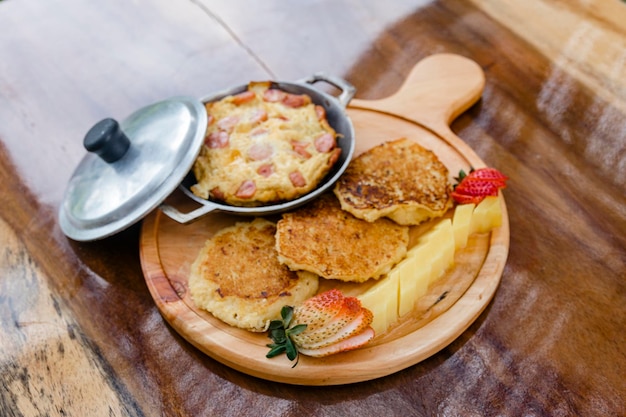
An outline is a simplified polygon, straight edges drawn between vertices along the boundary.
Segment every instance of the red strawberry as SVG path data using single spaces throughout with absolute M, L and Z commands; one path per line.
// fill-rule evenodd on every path
M 455 193 L 468 196 L 497 196 L 499 188 L 497 184 L 488 180 L 474 179 L 469 179 L 466 177 L 454 190 Z
M 343 309 L 331 320 L 324 326 L 315 330 L 310 331 L 308 327 L 305 331 L 293 337 L 293 340 L 300 348 L 313 349 L 321 348 L 351 337 L 360 333 L 370 326 L 373 319 L 373 314 L 368 310 L 361 307 L 359 300 L 353 297 L 348 297 L 345 300 Z M 295 309 L 294 319 L 296 323 L 305 323 L 297 321 L 296 314 L 302 306 Z
M 489 181 L 494 183 L 500 187 L 498 188 L 505 188 L 508 177 L 496 169 L 487 167 L 485 168 L 480 168 L 469 173 L 466 178 L 470 180 L 477 179 Z
M 326 325 L 343 307 L 345 297 L 342 292 L 336 289 L 331 289 L 315 296 L 307 300 L 300 306 L 294 309 L 294 313 L 293 322 L 302 323 L 306 323 L 308 333 Z
M 370 325 L 373 319 L 373 315 L 371 311 L 361 306 L 360 301 L 354 297 L 346 297 L 337 288 L 315 295 L 296 308 L 285 306 L 281 312 L 282 320 L 275 320 L 270 323 L 270 338 L 275 342 L 268 345 L 271 349 L 266 357 L 272 357 L 285 351 L 289 359 L 297 359 L 298 352 L 312 356 L 324 356 L 334 353 L 357 348 L 365 344 L 374 337 L 374 332 Z
M 481 202 L 484 197 L 480 196 L 471 196 L 467 195 L 459 194 L 453 191 L 451 195 L 455 201 L 459 204 L 477 204 Z
M 322 357 L 341 352 L 352 350 L 363 346 L 369 342 L 374 336 L 374 331 L 370 326 L 362 332 L 333 344 L 323 347 L 324 348 L 310 349 L 300 348 L 300 352 L 305 355 L 315 357 Z
M 506 187 L 506 183 L 507 177 L 499 171 L 493 168 L 482 168 L 472 171 L 466 176 L 462 170 L 459 176 L 460 180 L 451 195 L 456 202 L 460 204 L 467 204 L 471 203 L 478 204 L 487 196 L 497 196 L 499 189 Z

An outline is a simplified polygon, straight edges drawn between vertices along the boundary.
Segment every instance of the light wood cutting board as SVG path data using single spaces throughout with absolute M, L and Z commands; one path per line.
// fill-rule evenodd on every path
M 465 331 L 490 302 L 499 284 L 508 253 L 509 241 L 509 222 L 504 201 L 502 197 L 503 224 L 489 234 L 473 235 L 466 248 L 456 254 L 454 266 L 438 281 L 432 285 L 410 314 L 404 316 L 384 334 L 378 335 L 367 347 L 323 358 L 301 357 L 296 368 L 284 355 L 270 359 L 265 358 L 270 340 L 266 334 L 256 334 L 229 326 L 205 312 L 196 308 L 188 294 L 187 279 L 191 264 L 206 240 L 219 230 L 245 218 L 212 212 L 193 224 L 180 225 L 156 210 L 143 221 L 140 246 L 142 267 L 148 287 L 162 315 L 177 332 L 203 352 L 226 365 L 245 373 L 269 380 L 302 385 L 335 385 L 364 381 L 388 375 L 415 364 L 441 350 Z M 484 86 L 484 73 L 475 62 L 457 55 L 440 54 L 428 57 L 417 64 L 397 93 L 385 99 L 372 101 L 353 100 L 347 110 L 356 130 L 356 155 L 384 141 L 406 137 L 434 151 L 449 170 L 451 178 L 461 169 L 477 168 L 485 165 L 472 149 L 449 129 L 450 122 L 479 99 Z M 336 286 L 349 295 L 360 294 L 368 285 L 343 284 L 322 280 L 320 291 Z M 179 193 L 173 193 L 168 202 L 184 209 L 194 208 L 196 204 Z M 411 229 L 412 242 L 431 225 L 425 224 Z

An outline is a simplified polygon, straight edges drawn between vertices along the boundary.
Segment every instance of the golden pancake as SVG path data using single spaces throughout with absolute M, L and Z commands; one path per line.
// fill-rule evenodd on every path
M 330 170 L 340 156 L 341 150 L 337 145 L 337 134 L 328 123 L 324 108 L 311 102 L 310 96 L 292 94 L 273 88 L 269 82 L 250 83 L 247 91 L 205 104 L 208 114 L 208 124 L 205 142 L 192 169 L 198 182 L 190 188 L 194 194 L 202 198 L 222 201 L 237 206 L 255 206 L 294 199 L 314 189 Z
M 429 219 L 442 216 L 452 205 L 451 193 L 452 187 L 448 177 L 448 170 L 433 152 L 408 139 L 398 139 L 377 146 L 363 153 L 353 160 L 335 186 L 334 192 L 341 204 L 342 208 L 357 217 L 371 222 L 382 217 L 387 217 L 403 225 L 416 225 Z
M 357 218 L 342 209 L 333 193 L 327 193 L 305 206 L 293 212 L 284 214 L 277 224 L 276 245 L 279 260 L 294 270 L 306 270 L 325 278 L 354 282 L 362 282 L 372 278 L 377 278 L 389 271 L 391 267 L 405 257 L 409 240 L 408 227 L 399 225 L 389 219 L 380 219 L 374 222 L 368 222 Z
M 275 247 L 276 224 L 259 218 L 249 222 L 241 222 L 220 231 L 207 241 L 192 266 L 188 285 L 192 299 L 196 305 L 230 325 L 257 332 L 266 330 L 271 320 L 280 318 L 280 310 L 285 305 L 298 305 L 316 293 L 318 286 L 318 276 L 307 272 L 294 272 L 278 262 Z

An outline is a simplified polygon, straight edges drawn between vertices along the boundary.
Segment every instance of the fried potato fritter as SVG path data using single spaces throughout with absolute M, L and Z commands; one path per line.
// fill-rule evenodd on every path
M 325 278 L 353 282 L 363 282 L 371 278 L 378 278 L 389 271 L 393 265 L 405 257 L 409 240 L 408 227 L 399 225 L 389 219 L 380 219 L 374 222 L 362 220 L 341 209 L 338 201 L 332 193 L 326 193 L 306 206 L 290 213 L 285 213 L 277 224 L 276 245 L 279 260 L 294 270 L 306 270 Z
M 448 170 L 433 152 L 410 140 L 405 138 L 381 144 L 363 153 L 353 160 L 335 186 L 334 192 L 341 204 L 342 208 L 357 217 L 371 222 L 383 217 L 387 217 L 403 225 L 416 225 L 429 219 L 442 216 L 452 205 L 451 193 L 452 187 L 448 177 Z
M 280 310 L 285 305 L 297 305 L 316 293 L 318 286 L 318 277 L 312 273 L 302 271 L 294 272 L 278 262 L 275 247 L 276 224 L 267 220 L 258 218 L 250 222 L 240 222 L 230 227 L 223 229 L 206 242 L 192 266 L 189 281 L 189 288 L 192 299 L 197 306 L 209 312 L 229 325 L 257 332 L 265 331 L 271 320 L 280 318 Z

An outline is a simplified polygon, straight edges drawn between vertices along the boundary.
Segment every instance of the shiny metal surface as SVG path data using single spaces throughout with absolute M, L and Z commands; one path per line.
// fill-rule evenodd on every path
M 138 110 L 121 123 L 121 128 L 131 141 L 131 146 L 122 158 L 109 164 L 94 153 L 87 153 L 70 179 L 59 215 L 61 228 L 66 235 L 74 240 L 87 241 L 103 238 L 119 232 L 135 223 L 156 207 L 177 187 L 192 165 L 199 152 L 206 128 L 206 112 L 201 102 L 191 98 L 173 98 Z

